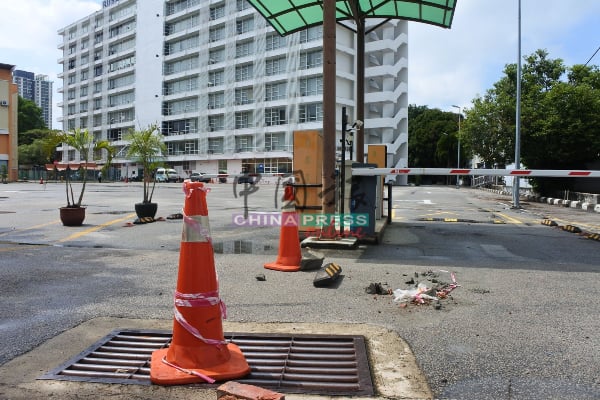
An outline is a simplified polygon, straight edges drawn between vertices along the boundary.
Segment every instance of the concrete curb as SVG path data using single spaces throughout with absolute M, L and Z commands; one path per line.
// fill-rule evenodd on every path
M 578 201 L 573 201 L 554 198 L 543 197 L 538 195 L 526 194 L 528 195 L 521 195 L 521 198 L 528 200 L 526 201 L 544 203 L 551 205 L 565 207 L 569 208 L 580 209 L 584 211 L 600 213 L 600 204 L 589 203 Z M 512 196 L 511 192 L 504 190 L 491 189 L 483 188 L 478 189 L 486 191 L 501 195 Z

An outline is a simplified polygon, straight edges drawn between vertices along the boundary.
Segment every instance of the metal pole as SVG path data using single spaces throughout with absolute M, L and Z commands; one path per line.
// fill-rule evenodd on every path
M 392 199 L 392 185 L 391 183 L 387 183 L 387 190 L 388 188 L 387 195 L 387 210 L 388 208 L 387 222 L 388 224 L 392 222 L 392 204 L 393 206 Z
M 322 213 L 327 214 L 335 214 L 335 184 L 336 140 L 336 125 L 335 121 L 336 115 L 336 38 L 336 20 L 335 16 L 336 4 L 336 0 L 325 0 L 323 3 L 323 56 L 324 60 L 323 67 L 323 112 L 324 116 L 323 125 L 322 172 L 322 189 L 321 193 L 322 209 Z
M 458 141 L 457 150 L 457 168 L 460 169 L 460 144 L 461 124 L 461 118 L 462 108 L 459 106 L 455 105 L 451 106 L 454 107 L 458 109 L 458 133 L 457 137 Z M 458 189 L 459 187 L 459 175 L 457 175 L 456 178 L 456 185 Z
M 361 17 L 362 18 L 357 19 L 357 38 L 356 63 L 357 67 L 356 72 L 356 119 L 365 122 L 364 113 L 365 83 L 364 84 L 365 74 L 365 19 Z M 364 148 L 364 130 L 359 128 L 356 132 L 356 161 L 360 163 L 365 163 Z
M 346 107 L 342 107 L 342 115 L 341 122 L 342 120 L 341 133 L 341 151 L 340 192 L 340 234 L 343 238 L 344 232 L 344 223 L 343 223 L 345 208 L 345 164 L 346 150 L 345 152 L 346 144 L 346 130 L 347 122 Z
M 521 107 L 521 0 L 518 0 L 518 54 L 517 73 L 516 116 L 515 149 L 515 165 L 516 169 L 520 169 L 520 129 Z M 520 208 L 519 200 L 520 194 L 520 182 L 518 176 L 513 176 L 513 208 Z

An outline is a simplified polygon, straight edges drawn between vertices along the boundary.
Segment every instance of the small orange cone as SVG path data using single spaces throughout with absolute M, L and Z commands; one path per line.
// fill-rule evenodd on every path
M 294 272 L 300 270 L 301 257 L 301 251 L 298 227 L 298 216 L 295 209 L 295 199 L 293 186 L 289 185 L 285 187 L 283 200 L 281 224 L 279 248 L 278 256 L 276 262 L 264 264 L 264 268 L 275 270 L 289 272 Z
M 150 378 L 153 383 L 163 385 L 172 385 L 219 381 L 239 378 L 247 375 L 251 369 L 238 346 L 225 341 L 222 326 L 222 318 L 225 318 L 225 304 L 219 299 L 217 275 L 214 264 L 214 253 L 210 235 L 206 194 L 204 183 L 184 181 L 184 190 L 186 196 L 183 212 L 184 218 L 175 304 L 172 341 L 167 349 L 152 352 Z

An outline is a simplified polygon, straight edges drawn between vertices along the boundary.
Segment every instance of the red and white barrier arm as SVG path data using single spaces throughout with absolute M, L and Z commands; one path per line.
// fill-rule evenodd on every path
M 438 168 L 352 168 L 352 175 L 365 176 L 396 175 L 462 175 L 485 176 L 508 176 L 531 177 L 561 177 L 596 178 L 600 177 L 600 171 L 590 170 L 530 170 L 520 169 L 516 170 L 502 169 L 460 169 Z

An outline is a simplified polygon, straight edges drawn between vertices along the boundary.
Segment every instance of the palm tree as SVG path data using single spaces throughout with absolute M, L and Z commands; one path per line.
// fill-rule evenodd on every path
M 130 159 L 135 160 L 141 164 L 143 168 L 143 204 L 151 204 L 156 182 L 153 176 L 153 172 L 160 164 L 160 159 L 166 151 L 166 146 L 163 141 L 163 137 L 157 125 L 153 124 L 144 129 L 137 131 L 130 129 L 124 139 L 130 142 L 127 153 L 127 155 Z M 149 187 L 152 181 L 152 188 Z
M 50 148 L 55 149 L 56 145 L 62 143 L 75 150 L 80 154 L 80 159 L 81 163 L 79 168 L 82 173 L 82 184 L 80 193 L 76 201 L 73 189 L 72 182 L 69 175 L 70 168 L 65 169 L 67 172 L 65 177 L 66 187 L 67 207 L 72 208 L 77 208 L 81 207 L 87 181 L 87 173 L 89 166 L 91 156 L 102 149 L 107 150 L 109 155 L 107 159 L 111 160 L 114 149 L 107 140 L 94 141 L 94 136 L 86 129 L 81 129 L 77 128 L 69 132 L 59 132 L 50 139 Z

